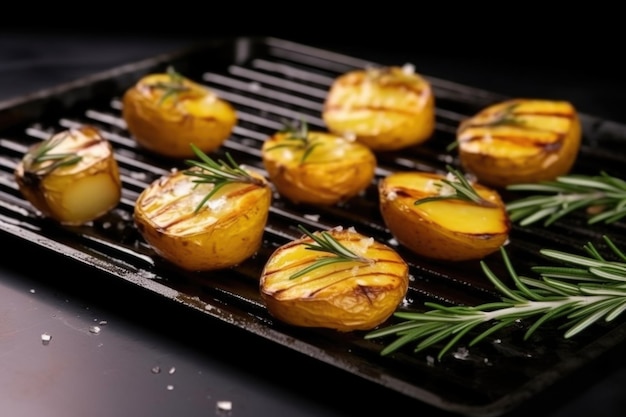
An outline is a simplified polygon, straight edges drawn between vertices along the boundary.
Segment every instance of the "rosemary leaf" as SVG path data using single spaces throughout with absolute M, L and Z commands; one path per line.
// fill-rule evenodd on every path
M 304 119 L 298 124 L 294 122 L 292 123 L 284 122 L 283 127 L 280 131 L 280 133 L 287 133 L 288 135 L 285 142 L 267 148 L 266 152 L 281 148 L 288 148 L 300 149 L 304 150 L 300 159 L 300 163 L 304 163 L 311 154 L 314 149 L 321 144 L 314 142 L 312 137 L 310 134 L 307 122 Z
M 538 279 L 518 276 L 503 246 L 500 251 L 515 287 L 508 287 L 490 269 L 484 261 L 480 263 L 486 276 L 502 295 L 500 302 L 487 303 L 475 306 L 446 306 L 435 303 L 424 303 L 425 312 L 398 311 L 393 316 L 400 321 L 394 324 L 374 330 L 365 335 L 366 339 L 396 336 L 394 340 L 381 350 L 380 355 L 388 355 L 408 344 L 415 343 L 413 353 L 438 346 L 438 360 L 466 337 L 474 336 L 469 341 L 468 346 L 472 346 L 505 328 L 522 321 L 531 322 L 523 335 L 526 340 L 548 322 L 565 319 L 559 328 L 564 330 L 563 338 L 571 338 L 601 320 L 607 322 L 615 319 L 626 310 L 626 262 L 617 262 L 604 259 L 593 244 L 588 243 L 584 248 L 588 255 L 584 256 L 558 251 L 545 249 L 540 252 L 549 259 L 561 264 L 572 264 L 572 267 L 552 266 L 540 266 L 533 268 L 539 275 Z M 617 248 L 608 236 L 603 236 L 611 254 L 624 261 L 624 252 Z
M 601 172 L 600 175 L 593 176 L 577 175 L 562 176 L 553 181 L 547 181 L 536 183 L 509 185 L 507 189 L 513 191 L 522 191 L 536 193 L 547 193 L 551 195 L 532 195 L 509 202 L 506 206 L 511 221 L 526 226 L 542 221 L 544 226 L 549 226 L 558 220 L 576 211 L 593 208 L 597 209 L 588 217 L 588 224 L 604 223 L 610 224 L 626 217 L 626 181 L 609 175 L 605 172 Z
M 265 185 L 263 180 L 252 175 L 237 164 L 229 153 L 226 154 L 226 161 L 221 160 L 215 161 L 207 155 L 195 145 L 191 143 L 191 148 L 200 161 L 186 159 L 185 163 L 195 169 L 191 169 L 184 171 L 184 175 L 198 178 L 192 181 L 198 184 L 206 183 L 214 185 L 207 194 L 196 207 L 194 212 L 198 212 L 210 198 L 218 192 L 223 187 L 229 184 L 236 183 L 246 183 L 261 186 Z
M 330 255 L 317 258 L 312 264 L 307 267 L 302 269 L 290 276 L 291 280 L 305 275 L 314 270 L 332 263 L 345 262 L 372 263 L 372 259 L 366 258 L 358 255 L 346 247 L 333 237 L 329 232 L 325 231 L 314 233 L 310 232 L 304 226 L 300 225 L 297 228 L 314 241 L 311 243 L 306 243 L 306 248 L 309 250 L 324 252 Z
M 414 205 L 418 205 L 433 201 L 450 200 L 460 200 L 472 202 L 478 205 L 486 207 L 496 207 L 495 204 L 481 197 L 476 191 L 464 175 L 459 171 L 448 165 L 447 169 L 449 173 L 448 178 L 442 179 L 434 184 L 439 188 L 439 194 L 414 201 Z
M 71 135 L 68 131 L 63 134 L 57 134 L 42 142 L 27 152 L 24 158 L 24 169 L 30 175 L 38 177 L 43 177 L 49 174 L 58 168 L 75 165 L 82 160 L 82 156 L 75 153 L 55 153 L 52 151 Z

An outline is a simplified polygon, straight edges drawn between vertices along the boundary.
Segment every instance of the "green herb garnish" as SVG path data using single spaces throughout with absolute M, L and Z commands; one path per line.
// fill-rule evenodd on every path
M 68 131 L 63 134 L 57 134 L 42 142 L 27 152 L 24 157 L 23 162 L 25 173 L 35 177 L 43 177 L 49 174 L 56 169 L 61 167 L 73 165 L 81 161 L 82 157 L 75 153 L 56 153 L 51 152 L 66 139 L 71 135 Z
M 219 190 L 227 184 L 236 183 L 248 183 L 264 187 L 265 183 L 263 180 L 252 175 L 235 162 L 229 153 L 226 153 L 226 162 L 222 160 L 215 161 L 193 144 L 191 144 L 192 150 L 201 161 L 191 160 L 186 160 L 185 164 L 199 169 L 195 170 L 187 170 L 183 173 L 189 176 L 198 177 L 193 182 L 198 184 L 205 183 L 215 184 L 211 190 L 202 200 L 197 206 L 194 212 L 198 212 L 203 205 Z
M 485 199 L 480 196 L 461 172 L 448 165 L 447 168 L 452 178 L 446 178 L 436 182 L 434 185 L 439 188 L 439 194 L 414 201 L 414 205 L 418 205 L 433 201 L 448 200 L 462 200 L 471 202 L 484 207 L 496 207 L 496 204 Z
M 279 133 L 286 133 L 290 134 L 286 138 L 286 142 L 267 148 L 266 151 L 271 151 L 275 149 L 287 147 L 297 149 L 303 149 L 303 153 L 301 158 L 300 163 L 304 163 L 312 152 L 314 148 L 320 145 L 312 140 L 306 121 L 302 120 L 299 124 L 295 122 L 290 123 L 285 121 L 283 129 L 280 130 Z
M 610 261 L 601 256 L 596 247 L 589 243 L 584 248 L 589 256 L 581 256 L 564 252 L 544 249 L 539 253 L 560 263 L 569 264 L 573 267 L 551 266 L 536 266 L 531 269 L 540 275 L 540 280 L 517 275 L 504 248 L 500 250 L 510 276 L 515 284 L 515 288 L 508 287 L 481 261 L 482 268 L 487 277 L 503 295 L 500 301 L 474 306 L 449 306 L 428 302 L 424 305 L 431 310 L 424 312 L 396 312 L 394 316 L 405 321 L 367 333 L 365 339 L 372 339 L 394 335 L 397 339 L 381 351 L 381 355 L 387 355 L 410 343 L 416 343 L 414 350 L 415 354 L 440 343 L 446 343 L 439 351 L 438 360 L 473 331 L 480 332 L 470 340 L 467 346 L 472 347 L 489 336 L 520 321 L 537 318 L 524 333 L 524 340 L 528 340 L 544 323 L 560 319 L 565 321 L 559 328 L 565 329 L 564 338 L 570 338 L 602 319 L 608 323 L 626 311 L 626 254 L 618 249 L 608 237 L 604 236 L 604 240 L 612 252 L 621 261 Z
M 168 98 L 190 90 L 189 87 L 184 85 L 184 77 L 180 74 L 171 66 L 169 66 L 166 71 L 167 75 L 169 75 L 169 80 L 166 82 L 157 82 L 153 84 L 150 84 L 150 87 L 157 89 L 164 90 L 164 92 L 158 103 L 159 105 L 163 103 Z
M 291 275 L 290 279 L 294 279 L 307 274 L 312 271 L 323 266 L 335 263 L 344 262 L 373 263 L 372 259 L 367 258 L 357 255 L 338 241 L 329 233 L 325 231 L 314 233 L 309 232 L 304 226 L 300 225 L 297 228 L 304 233 L 314 241 L 314 243 L 306 243 L 306 248 L 310 250 L 324 252 L 333 256 L 324 256 L 319 258 L 311 265 Z
M 514 191 L 527 191 L 541 193 L 549 193 L 549 195 L 534 195 L 510 202 L 506 205 L 511 221 L 516 222 L 523 226 L 529 225 L 543 220 L 544 226 L 548 226 L 572 212 L 586 208 L 590 212 L 597 211 L 588 218 L 588 225 L 602 222 L 610 224 L 626 216 L 626 181 L 601 172 L 599 176 L 573 175 L 557 177 L 555 181 L 546 181 L 535 183 L 510 185 L 506 189 Z

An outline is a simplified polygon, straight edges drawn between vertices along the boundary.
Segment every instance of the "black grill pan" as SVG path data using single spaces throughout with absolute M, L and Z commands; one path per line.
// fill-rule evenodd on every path
M 373 62 L 280 39 L 247 37 L 222 39 L 123 66 L 15 100 L 0 103 L 0 232 L 58 253 L 59 264 L 69 258 L 189 308 L 199 314 L 222 321 L 393 390 L 443 410 L 470 416 L 494 416 L 504 414 L 611 350 L 622 346 L 626 330 L 625 321 L 597 325 L 573 339 L 565 340 L 559 328 L 546 326 L 529 341 L 522 341 L 522 331 L 514 327 L 469 350 L 446 356 L 441 362 L 433 361 L 437 351 L 414 354 L 407 349 L 385 358 L 379 354 L 386 340 L 365 340 L 362 333 L 341 334 L 333 331 L 289 327 L 270 318 L 258 294 L 258 277 L 265 261 L 273 250 L 301 234 L 296 228 L 299 223 L 311 230 L 353 226 L 359 231 L 385 243 L 394 244 L 380 217 L 374 183 L 365 193 L 344 205 L 325 208 L 297 206 L 275 197 L 265 233 L 264 244 L 259 253 L 236 268 L 208 273 L 187 273 L 162 261 L 140 237 L 131 220 L 134 201 L 143 188 L 170 169 L 183 166 L 181 161 L 169 160 L 147 153 L 135 145 L 121 118 L 121 95 L 144 74 L 163 71 L 169 64 L 188 77 L 209 86 L 238 109 L 239 122 L 231 137 L 216 154 L 221 157 L 228 151 L 237 161 L 261 168 L 260 149 L 263 139 L 282 127 L 283 121 L 305 118 L 312 129 L 325 129 L 320 116 L 324 97 L 333 79 L 348 70 L 375 65 L 402 65 L 402 62 Z M 63 227 L 42 217 L 21 197 L 13 178 L 13 169 L 29 145 L 49 137 L 52 133 L 83 124 L 96 125 L 113 144 L 123 179 L 123 199 L 117 208 L 104 218 L 82 227 Z M 377 179 L 389 171 L 411 169 L 442 171 L 454 158 L 444 149 L 453 141 L 457 123 L 487 106 L 507 97 L 423 74 L 432 82 L 436 97 L 437 122 L 435 135 L 425 145 L 380 156 Z M 498 296 L 476 263 L 451 264 L 424 260 L 396 247 L 409 264 L 413 278 L 404 309 L 422 310 L 425 300 L 454 304 L 475 304 L 495 300 Z M 586 218 L 579 213 L 547 229 L 540 227 L 514 228 L 508 250 L 519 272 L 528 271 L 531 266 L 545 263 L 538 252 L 542 247 L 579 253 L 586 242 L 601 243 L 601 235 L 610 235 L 618 247 L 626 248 L 626 224 L 586 226 Z M 626 126 L 582 114 L 584 140 L 575 173 L 597 174 L 600 167 L 610 173 L 619 173 L 626 162 L 623 150 Z M 500 277 L 507 276 L 499 254 L 485 259 Z

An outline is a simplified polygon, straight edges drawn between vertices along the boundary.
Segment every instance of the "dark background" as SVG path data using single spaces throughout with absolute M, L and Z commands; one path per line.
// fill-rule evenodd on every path
M 620 17 L 611 9 L 576 11 L 566 8 L 550 16 L 526 3 L 470 12 L 447 4 L 430 9 L 408 3 L 361 5 L 341 14 L 331 5 L 316 4 L 208 5 L 173 4 L 130 11 L 130 5 L 85 3 L 64 10 L 55 4 L 48 11 L 38 5 L 6 13 L 0 31 L 0 100 L 11 99 L 92 73 L 215 37 L 270 35 L 389 63 L 412 62 L 419 72 L 512 96 L 568 99 L 582 112 L 626 123 L 621 28 L 612 22 Z M 298 417 L 365 415 L 445 415 L 323 365 L 226 326 L 211 325 L 156 298 L 141 295 L 121 283 L 113 283 L 93 271 L 70 263 L 55 271 L 46 270 L 56 259 L 19 242 L 4 242 L 16 256 L 3 256 L 0 262 L 0 311 L 4 312 L 0 324 L 0 414 L 13 417 L 46 416 L 195 416 L 216 415 L 211 402 L 220 399 L 234 400 L 233 416 L 286 415 Z M 597 416 L 622 416 L 626 406 L 623 396 L 626 374 L 619 356 L 611 356 L 572 378 L 571 383 L 547 392 L 518 416 L 533 414 L 552 417 Z M 54 332 L 47 362 L 42 359 L 38 337 L 42 327 Z M 84 329 L 104 318 L 108 322 L 96 342 Z M 163 368 L 158 376 L 148 371 L 157 364 Z M 293 366 L 302 370 L 294 381 Z M 165 387 L 170 382 L 175 388 L 169 393 Z

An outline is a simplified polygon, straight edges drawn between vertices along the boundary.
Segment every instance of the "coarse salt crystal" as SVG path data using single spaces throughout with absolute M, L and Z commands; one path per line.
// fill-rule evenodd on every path
M 230 401 L 219 401 L 218 400 L 217 405 L 218 410 L 223 411 L 231 411 L 232 409 L 232 402 Z

